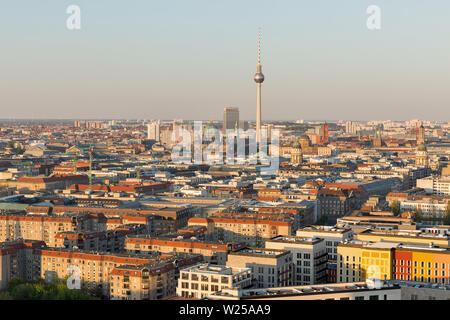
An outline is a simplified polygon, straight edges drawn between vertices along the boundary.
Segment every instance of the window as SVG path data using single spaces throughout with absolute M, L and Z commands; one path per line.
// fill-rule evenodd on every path
M 355 300 L 364 300 L 364 296 L 357 296 L 356 295 Z
M 371 295 L 370 297 L 369 295 L 369 300 L 379 300 L 379 296 L 377 295 Z

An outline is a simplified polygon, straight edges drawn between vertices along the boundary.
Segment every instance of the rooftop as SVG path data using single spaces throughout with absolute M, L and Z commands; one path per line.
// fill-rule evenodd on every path
M 289 251 L 287 250 L 271 249 L 261 248 L 247 247 L 240 250 L 230 253 L 230 255 L 240 255 L 255 256 L 278 257 L 289 253 Z
M 365 282 L 356 282 L 354 283 L 324 284 L 320 285 L 306 286 L 284 287 L 272 288 L 250 289 L 241 290 L 237 289 L 225 289 L 215 293 L 210 296 L 211 299 L 230 298 L 250 299 L 254 299 L 270 297 L 274 297 L 308 295 L 349 292 L 356 291 L 362 291 L 375 290 L 367 285 Z M 400 286 L 397 285 L 388 281 L 383 281 L 382 284 L 381 289 L 400 289 Z
M 203 264 L 198 264 L 184 269 L 181 271 L 188 272 L 198 273 L 209 274 L 230 275 L 232 275 L 247 271 L 251 271 L 250 270 L 249 268 L 245 268 L 231 267 L 219 265 Z

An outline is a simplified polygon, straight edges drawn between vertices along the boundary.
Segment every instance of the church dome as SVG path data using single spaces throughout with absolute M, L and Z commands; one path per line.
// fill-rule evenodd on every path
M 423 144 L 418 145 L 417 150 L 418 151 L 427 151 L 426 145 L 422 143 Z

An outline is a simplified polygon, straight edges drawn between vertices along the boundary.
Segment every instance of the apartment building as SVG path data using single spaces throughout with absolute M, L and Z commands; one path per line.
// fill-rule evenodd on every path
M 158 259 L 158 255 L 132 255 L 113 253 L 94 252 L 59 248 L 47 248 L 41 249 L 37 253 L 40 260 L 41 272 L 40 277 L 45 279 L 58 278 L 64 278 L 69 275 L 69 266 L 79 268 L 79 273 L 82 281 L 87 283 L 88 288 L 98 288 L 105 296 L 109 296 L 109 276 L 114 269 L 122 265 L 142 265 L 149 263 Z
M 338 246 L 339 258 L 337 268 L 337 278 L 338 282 L 361 281 L 372 277 L 390 280 L 411 281 L 440 284 L 445 285 L 450 284 L 450 250 L 448 246 L 440 246 L 417 244 L 416 245 L 384 242 L 372 243 L 355 240 Z
M 327 277 L 327 260 L 328 256 L 326 251 L 325 240 L 318 238 L 310 238 L 291 236 L 278 236 L 266 241 L 265 247 L 268 249 L 279 249 L 288 250 L 292 253 L 293 267 L 293 276 L 292 285 L 300 285 L 326 283 Z
M 188 266 L 195 265 L 202 261 L 202 257 L 198 255 L 186 254 L 173 254 L 175 255 L 163 256 L 158 260 L 142 265 L 122 265 L 112 270 L 109 280 L 110 288 L 110 292 L 109 296 L 111 300 L 154 300 L 167 299 L 175 296 L 180 270 Z
M 353 231 L 349 228 L 341 228 L 330 226 L 324 226 L 313 225 L 309 226 L 306 226 L 297 230 L 296 233 L 297 237 L 321 238 L 325 240 L 325 245 L 328 256 L 328 261 L 337 261 L 337 248 L 339 243 L 343 242 L 347 240 L 352 240 L 353 236 Z
M 441 220 L 445 218 L 448 206 L 449 206 L 450 198 L 446 198 L 438 197 L 434 198 L 428 197 L 411 197 L 408 199 L 399 201 L 400 212 L 411 211 L 421 211 L 423 219 L 430 219 Z
M 398 246 L 398 243 L 382 242 L 373 243 L 364 241 L 353 240 L 346 243 L 339 244 L 338 249 L 337 272 L 337 282 L 353 282 L 364 281 L 370 278 L 389 280 L 393 278 L 392 268 L 392 264 L 394 252 L 394 248 Z
M 28 281 L 33 280 L 40 275 L 40 265 L 35 263 L 34 251 L 38 248 L 45 247 L 45 243 L 42 241 L 28 240 L 14 240 L 0 243 L 0 289 L 5 289 L 9 281 L 15 278 L 20 278 Z
M 249 268 L 232 267 L 220 265 L 203 264 L 199 264 L 181 270 L 176 292 L 179 297 L 201 299 L 215 292 L 228 288 L 247 288 L 252 286 L 253 284 L 251 269 Z
M 317 195 L 318 217 L 326 217 L 330 222 L 335 222 L 337 218 L 350 214 L 352 207 L 352 203 L 354 196 L 352 192 L 348 190 L 334 187 L 324 188 L 319 190 Z
M 422 188 L 424 189 L 426 193 L 440 196 L 445 195 L 450 195 L 450 176 L 445 176 L 441 177 L 435 176 L 431 176 L 433 177 L 428 177 L 420 179 L 417 180 L 417 186 L 418 188 Z
M 450 284 L 450 248 L 431 245 L 399 245 L 395 250 L 393 265 L 393 278 L 397 280 L 413 281 L 444 284 Z
M 250 246 L 263 246 L 265 241 L 277 235 L 292 235 L 292 221 L 288 220 L 283 220 L 279 221 L 270 219 L 244 218 L 208 217 L 210 218 L 193 218 L 189 220 L 188 225 L 202 225 L 207 227 L 210 238 L 214 241 L 233 242 L 244 242 Z
M 189 219 L 193 217 L 197 209 L 193 206 L 185 206 L 181 205 L 172 207 L 169 207 L 168 204 L 163 204 L 157 206 L 143 205 L 136 208 L 112 208 L 96 207 L 74 206 L 62 206 L 58 205 L 47 209 L 50 213 L 57 214 L 71 212 L 81 212 L 87 214 L 99 214 L 103 215 L 107 218 L 121 218 L 124 220 L 131 221 L 128 223 L 146 223 L 149 227 L 149 232 L 153 232 L 156 234 L 161 234 L 174 232 L 186 226 Z M 126 224 L 124 222 L 120 224 Z
M 145 226 L 140 224 L 127 224 L 119 227 L 113 230 L 101 231 L 63 232 L 55 234 L 55 239 L 56 247 L 65 248 L 70 248 L 83 250 L 107 252 L 122 252 L 125 248 L 125 241 L 127 236 L 141 234 L 146 232 Z
M 288 250 L 273 249 L 248 247 L 228 254 L 226 266 L 250 268 L 259 288 L 285 286 L 291 285 L 293 280 L 293 262 L 292 253 Z
M 218 265 L 225 265 L 227 260 L 228 253 L 241 249 L 245 247 L 245 243 L 226 243 L 202 241 L 187 239 L 178 239 L 158 238 L 147 235 L 138 235 L 136 236 L 127 236 L 125 243 L 125 248 L 128 252 L 138 254 L 155 252 L 168 253 L 178 252 L 199 254 L 203 256 L 205 262 Z
M 23 239 L 34 240 L 42 240 L 50 247 L 58 247 L 56 234 L 63 232 L 101 231 L 104 228 L 98 218 L 94 216 L 79 213 L 69 214 L 58 215 L 24 214 L 6 214 L 0 215 L 0 241 L 3 242 L 9 240 Z

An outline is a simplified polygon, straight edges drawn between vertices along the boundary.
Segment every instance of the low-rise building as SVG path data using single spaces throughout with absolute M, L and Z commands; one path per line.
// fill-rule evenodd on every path
M 257 282 L 257 286 L 261 288 L 268 287 L 288 286 L 292 284 L 293 278 L 293 264 L 292 253 L 287 250 L 248 247 L 234 252 L 229 253 L 226 266 L 241 267 L 251 268 L 254 278 Z
M 176 291 L 178 296 L 186 298 L 193 298 L 200 299 L 205 297 L 212 293 L 228 288 L 247 288 L 252 286 L 253 284 L 251 269 L 247 268 L 232 267 L 220 265 L 199 264 L 181 270 L 179 279 L 178 280 L 178 286 Z

